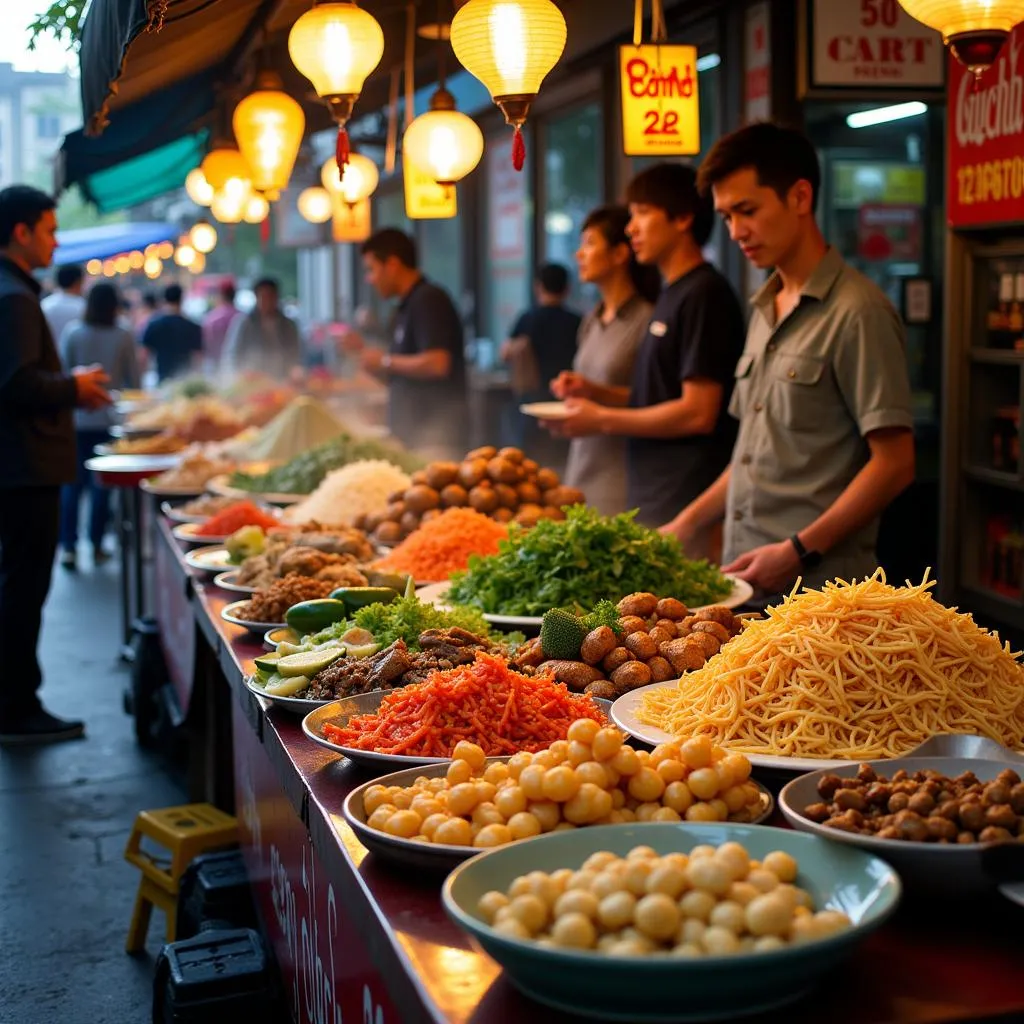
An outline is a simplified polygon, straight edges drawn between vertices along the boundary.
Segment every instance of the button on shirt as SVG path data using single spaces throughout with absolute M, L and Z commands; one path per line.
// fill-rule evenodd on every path
M 847 265 L 835 249 L 829 249 L 805 285 L 796 308 L 777 323 L 774 301 L 782 283 L 774 274 L 755 296 L 745 349 L 736 370 L 736 383 L 729 412 L 741 422 L 732 461 L 725 526 L 723 562 L 727 563 L 753 548 L 784 540 L 808 526 L 830 507 L 868 461 L 870 452 L 864 435 L 881 428 L 912 428 L 913 420 L 902 323 L 888 299 L 869 279 Z M 862 576 L 876 569 L 875 545 L 878 527 L 877 519 L 827 553 L 821 566 L 803 576 L 805 584 L 816 586 L 833 577 Z

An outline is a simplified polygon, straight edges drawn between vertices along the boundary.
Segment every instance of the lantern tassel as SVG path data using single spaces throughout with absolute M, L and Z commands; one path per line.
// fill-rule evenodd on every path
M 260 222 L 260 238 L 262 248 L 266 249 L 270 241 L 271 229 L 269 212 L 266 217 Z
M 348 134 L 346 128 L 342 126 L 339 128 L 336 145 L 336 158 L 340 178 L 344 171 L 345 166 L 348 164 L 350 155 L 350 147 Z
M 519 125 L 516 125 L 513 138 L 512 151 L 512 160 L 515 170 L 521 172 L 524 166 L 526 154 L 525 142 Z

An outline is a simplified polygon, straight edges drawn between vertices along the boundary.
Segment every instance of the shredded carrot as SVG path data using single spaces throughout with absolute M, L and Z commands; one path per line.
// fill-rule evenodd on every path
M 452 572 L 466 570 L 471 554 L 485 556 L 497 554 L 499 541 L 506 539 L 508 532 L 505 525 L 469 508 L 451 508 L 424 523 L 402 542 L 385 558 L 376 564 L 378 568 L 385 571 L 412 575 L 417 582 L 437 582 L 447 579 Z
M 196 535 L 205 536 L 229 536 L 237 530 L 250 525 L 267 529 L 280 526 L 280 520 L 269 514 L 250 501 L 241 501 L 229 506 L 220 512 L 212 516 L 195 530 Z
M 536 752 L 565 737 L 569 726 L 577 719 L 588 718 L 604 723 L 604 714 L 589 696 L 574 694 L 550 677 L 527 677 L 510 669 L 504 659 L 481 652 L 473 664 L 446 671 L 436 671 L 422 683 L 406 686 L 385 696 L 377 713 L 352 717 L 344 728 L 326 723 L 322 734 L 337 745 L 380 753 L 428 757 L 450 757 L 460 739 L 478 744 L 488 756 L 510 755 L 519 751 Z

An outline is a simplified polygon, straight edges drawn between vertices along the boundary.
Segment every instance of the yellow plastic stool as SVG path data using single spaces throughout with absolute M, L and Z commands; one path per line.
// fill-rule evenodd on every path
M 166 914 L 166 940 L 171 943 L 175 939 L 178 887 L 181 876 L 195 857 L 210 850 L 230 845 L 238 841 L 237 819 L 208 804 L 200 803 L 139 812 L 125 851 L 125 859 L 140 869 L 142 875 L 136 897 L 126 947 L 128 953 L 143 951 L 153 906 L 159 907 Z M 170 852 L 169 858 L 156 856 L 141 848 L 143 836 Z

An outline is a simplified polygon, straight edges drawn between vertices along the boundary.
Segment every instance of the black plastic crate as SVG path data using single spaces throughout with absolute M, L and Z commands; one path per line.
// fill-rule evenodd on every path
M 180 940 L 197 935 L 213 921 L 224 927 L 237 928 L 257 927 L 257 920 L 244 859 L 240 851 L 233 850 L 198 856 L 190 865 L 180 880 L 178 897 L 176 937 Z
M 154 981 L 153 1024 L 223 1024 L 225 1014 L 244 1019 L 247 1024 L 277 1024 L 289 1018 L 283 1015 L 271 969 L 260 935 L 251 928 L 205 932 L 192 938 L 165 945 L 157 961 Z

